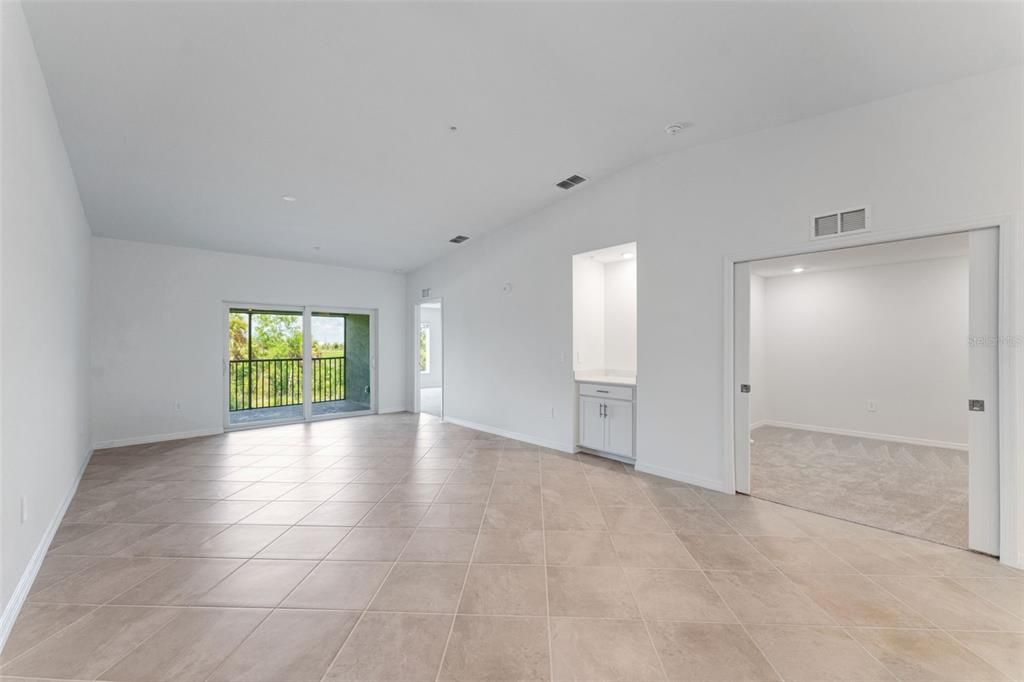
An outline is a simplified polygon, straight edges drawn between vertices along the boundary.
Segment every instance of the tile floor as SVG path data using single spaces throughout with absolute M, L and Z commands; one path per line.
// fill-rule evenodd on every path
M 968 453 L 961 451 L 762 425 L 751 432 L 751 492 L 756 497 L 956 547 L 966 548 L 968 536 Z
M 604 459 L 562 454 L 440 423 L 431 417 L 401 414 L 235 432 L 223 436 L 96 452 L 0 660 L 0 678 L 122 681 L 459 680 L 1024 680 L 1024 575 L 985 557 L 750 498 L 723 495 L 644 475 Z

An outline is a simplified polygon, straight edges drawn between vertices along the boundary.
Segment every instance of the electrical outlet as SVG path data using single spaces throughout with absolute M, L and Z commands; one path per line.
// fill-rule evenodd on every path
M 878 408 L 877 401 L 873 400 L 868 400 L 866 403 L 866 408 L 868 412 L 877 412 Z
M 28 506 L 27 499 L 23 496 L 20 500 L 20 523 L 24 524 L 28 519 Z

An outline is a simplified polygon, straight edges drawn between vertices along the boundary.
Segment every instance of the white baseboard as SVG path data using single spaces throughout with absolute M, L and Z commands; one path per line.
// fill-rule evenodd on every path
M 200 437 L 218 435 L 224 433 L 224 429 L 220 427 L 213 428 L 182 432 L 151 435 L 139 437 L 96 442 L 93 447 L 99 449 L 147 444 L 166 441 Z
M 866 432 L 828 427 L 801 424 L 772 420 L 762 420 L 751 425 L 751 429 L 761 426 L 771 426 L 806 431 L 810 431 L 868 439 L 873 440 L 878 440 L 963 451 L 969 450 L 967 444 L 933 440 L 896 435 Z
M 734 490 L 728 488 L 719 480 L 702 477 L 671 469 L 645 464 L 639 461 L 635 465 L 636 471 L 653 475 L 729 494 L 733 494 Z
M 0 615 L 0 653 L 4 647 L 36 577 L 46 556 L 49 547 L 77 490 L 94 451 L 90 450 L 77 475 L 73 484 L 52 519 L 23 572 L 9 600 Z
M 378 414 L 389 414 L 405 412 L 412 412 L 404 406 L 395 406 L 393 407 L 383 407 L 378 409 Z
M 487 433 L 525 442 L 543 447 L 572 454 L 575 450 L 571 443 L 553 441 L 526 434 L 511 431 L 454 417 L 445 416 L 443 421 L 449 423 Z

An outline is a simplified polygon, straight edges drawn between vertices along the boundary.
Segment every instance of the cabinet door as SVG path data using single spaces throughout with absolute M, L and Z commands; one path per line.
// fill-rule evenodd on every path
M 606 416 L 604 420 L 606 424 L 605 451 L 622 456 L 633 457 L 633 402 L 614 400 L 606 400 L 604 403 Z
M 579 444 L 585 447 L 597 450 L 605 450 L 605 419 L 602 414 L 602 399 L 591 397 L 579 397 Z

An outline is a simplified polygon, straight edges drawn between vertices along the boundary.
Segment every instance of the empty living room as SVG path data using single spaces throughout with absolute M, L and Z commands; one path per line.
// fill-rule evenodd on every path
M 779 682 L 1024 680 L 1024 1 L 775 0 L 0 0 L 0 682 L 654 681 Z

